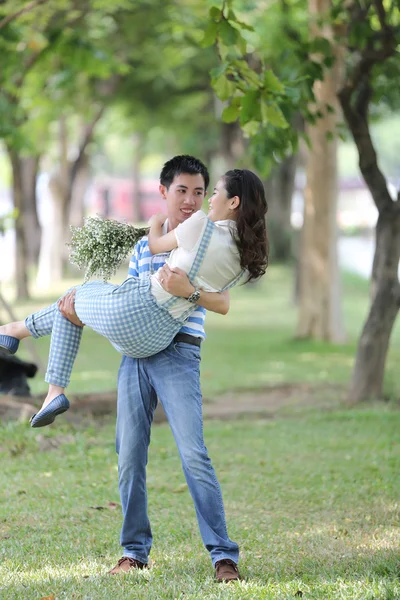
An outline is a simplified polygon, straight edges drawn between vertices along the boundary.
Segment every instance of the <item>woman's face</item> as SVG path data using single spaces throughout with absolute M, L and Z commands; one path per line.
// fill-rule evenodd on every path
M 208 199 L 209 209 L 208 216 L 210 220 L 215 221 L 230 219 L 234 218 L 236 203 L 234 198 L 228 198 L 224 180 L 220 179 L 215 187 L 212 196 Z

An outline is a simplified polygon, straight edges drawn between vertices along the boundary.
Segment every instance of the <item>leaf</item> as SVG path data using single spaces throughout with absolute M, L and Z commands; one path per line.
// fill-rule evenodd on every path
M 232 27 L 228 21 L 225 20 L 220 23 L 219 34 L 222 40 L 227 46 L 231 46 L 235 45 L 238 39 L 239 35 L 238 31 Z
M 241 118 L 241 123 L 244 124 L 250 121 L 257 120 L 261 120 L 260 105 L 260 94 L 259 90 L 250 90 L 243 96 L 241 104 L 242 108 L 240 116 Z
M 283 85 L 278 78 L 271 70 L 267 70 L 264 75 L 264 81 L 263 81 L 265 89 L 272 92 L 283 93 L 284 91 L 284 87 Z
M 217 6 L 212 6 L 209 10 L 209 15 L 211 19 L 220 21 L 219 20 L 221 19 L 222 13 L 221 9 Z
M 258 121 L 250 121 L 245 124 L 242 127 L 243 132 L 249 137 L 253 137 L 254 136 L 258 133 L 259 129 L 259 125 L 260 125 Z
M 247 24 L 242 21 L 236 19 L 236 23 L 240 26 L 240 28 L 245 30 L 252 31 L 252 32 L 255 31 L 253 27 L 252 26 Z
M 243 56 L 246 54 L 247 50 L 247 43 L 245 39 L 239 34 L 238 33 L 237 45 L 239 48 L 241 55 Z
M 39 600 L 55 600 L 55 595 L 53 594 L 52 594 L 49 596 L 43 597 Z
M 309 51 L 312 53 L 318 53 L 326 55 L 330 55 L 332 54 L 331 45 L 330 41 L 326 38 L 322 37 L 315 37 L 310 43 L 309 47 Z
M 220 65 L 210 70 L 210 74 L 212 78 L 217 78 L 219 77 L 225 73 L 228 67 L 228 65 L 227 63 L 223 63 Z
M 236 121 L 239 116 L 240 112 L 240 106 L 230 104 L 232 105 L 225 107 L 222 113 L 221 117 L 223 122 L 228 123 L 232 123 Z
M 264 101 L 261 106 L 261 112 L 263 116 L 263 121 L 268 122 L 272 125 L 278 128 L 283 129 L 289 127 L 289 125 L 284 116 L 280 108 L 276 105 L 266 104 Z
M 237 19 L 236 15 L 232 9 L 230 9 L 228 13 L 228 20 L 231 21 L 240 26 L 240 29 L 242 29 L 250 31 L 254 31 L 253 27 Z
M 217 38 L 218 24 L 214 22 L 210 22 L 207 27 L 204 33 L 204 36 L 201 42 L 201 46 L 205 48 L 210 46 L 214 44 Z
M 323 65 L 324 63 L 325 67 L 330 68 L 332 67 L 335 61 L 335 57 L 331 55 L 327 55 L 329 56 L 325 56 L 323 60 Z
M 223 75 L 218 78 L 214 80 L 212 84 L 217 95 L 221 100 L 226 100 L 233 94 L 235 90 L 235 86 L 233 82 L 230 81 Z

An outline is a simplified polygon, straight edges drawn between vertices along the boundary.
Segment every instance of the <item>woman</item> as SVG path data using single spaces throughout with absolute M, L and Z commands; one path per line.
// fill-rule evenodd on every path
M 209 201 L 210 210 L 207 216 L 200 210 L 171 232 L 161 235 L 165 216 L 157 214 L 150 221 L 149 246 L 152 254 L 172 251 L 167 262 L 171 268 L 178 267 L 185 271 L 196 290 L 188 299 L 173 296 L 163 289 L 158 272 L 145 279 L 130 277 L 119 286 L 100 282 L 90 282 L 76 288 L 75 311 L 82 322 L 108 339 L 120 353 L 136 358 L 147 357 L 159 352 L 168 346 L 187 318 L 195 308 L 200 289 L 217 293 L 235 285 L 247 274 L 247 282 L 264 274 L 268 263 L 268 245 L 265 218 L 267 207 L 264 190 L 260 179 L 249 170 L 233 170 L 226 173 L 218 183 Z M 70 408 L 64 391 L 68 384 L 80 343 L 80 328 L 61 316 L 56 303 L 20 321 L 0 327 L 0 346 L 13 354 L 17 351 L 20 340 L 28 336 L 39 337 L 51 334 L 50 356 L 45 380 L 49 383 L 49 391 L 41 409 L 31 420 L 32 427 L 40 427 L 52 423 L 56 416 Z

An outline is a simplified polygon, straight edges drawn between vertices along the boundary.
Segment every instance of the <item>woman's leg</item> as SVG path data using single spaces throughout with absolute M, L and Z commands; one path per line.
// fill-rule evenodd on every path
M 83 328 L 73 324 L 69 320 L 62 316 L 57 307 L 54 317 L 51 338 L 48 364 L 45 381 L 54 386 L 58 386 L 64 388 L 68 386 L 70 381 L 70 377 L 75 359 L 79 349 Z
M 0 327 L 0 335 L 20 340 L 29 336 L 37 338 L 51 334 L 51 340 L 48 366 L 45 380 L 50 384 L 48 393 L 38 414 L 42 412 L 52 400 L 63 394 L 65 388 L 69 382 L 72 369 L 79 347 L 82 334 L 82 327 L 76 326 L 62 316 L 56 303 L 28 316 L 25 321 L 14 322 Z M 67 399 L 63 402 L 69 405 Z
M 50 349 L 48 365 L 45 380 L 50 384 L 48 393 L 39 412 L 32 417 L 31 422 L 31 427 L 41 427 L 51 424 L 58 415 L 69 409 L 69 402 L 63 393 L 69 382 L 70 376 L 79 347 L 82 334 L 82 327 L 75 325 L 62 316 L 56 304 L 53 314 Z
M 2 326 L 0 326 L 0 335 L 5 335 L 13 337 L 19 340 L 21 340 L 32 335 L 26 326 L 24 321 L 13 322 Z

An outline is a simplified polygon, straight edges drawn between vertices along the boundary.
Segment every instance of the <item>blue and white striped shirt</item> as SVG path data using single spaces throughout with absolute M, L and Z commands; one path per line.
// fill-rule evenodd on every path
M 150 271 L 152 255 L 149 249 L 147 236 L 144 236 L 135 246 L 134 251 L 131 259 L 129 265 L 128 277 L 145 277 Z M 204 325 L 206 310 L 202 307 L 198 306 L 196 310 L 192 313 L 185 323 L 180 332 L 205 339 L 206 335 L 204 329 Z M 160 254 L 154 255 L 152 262 L 153 271 L 155 272 L 164 265 L 169 253 Z

